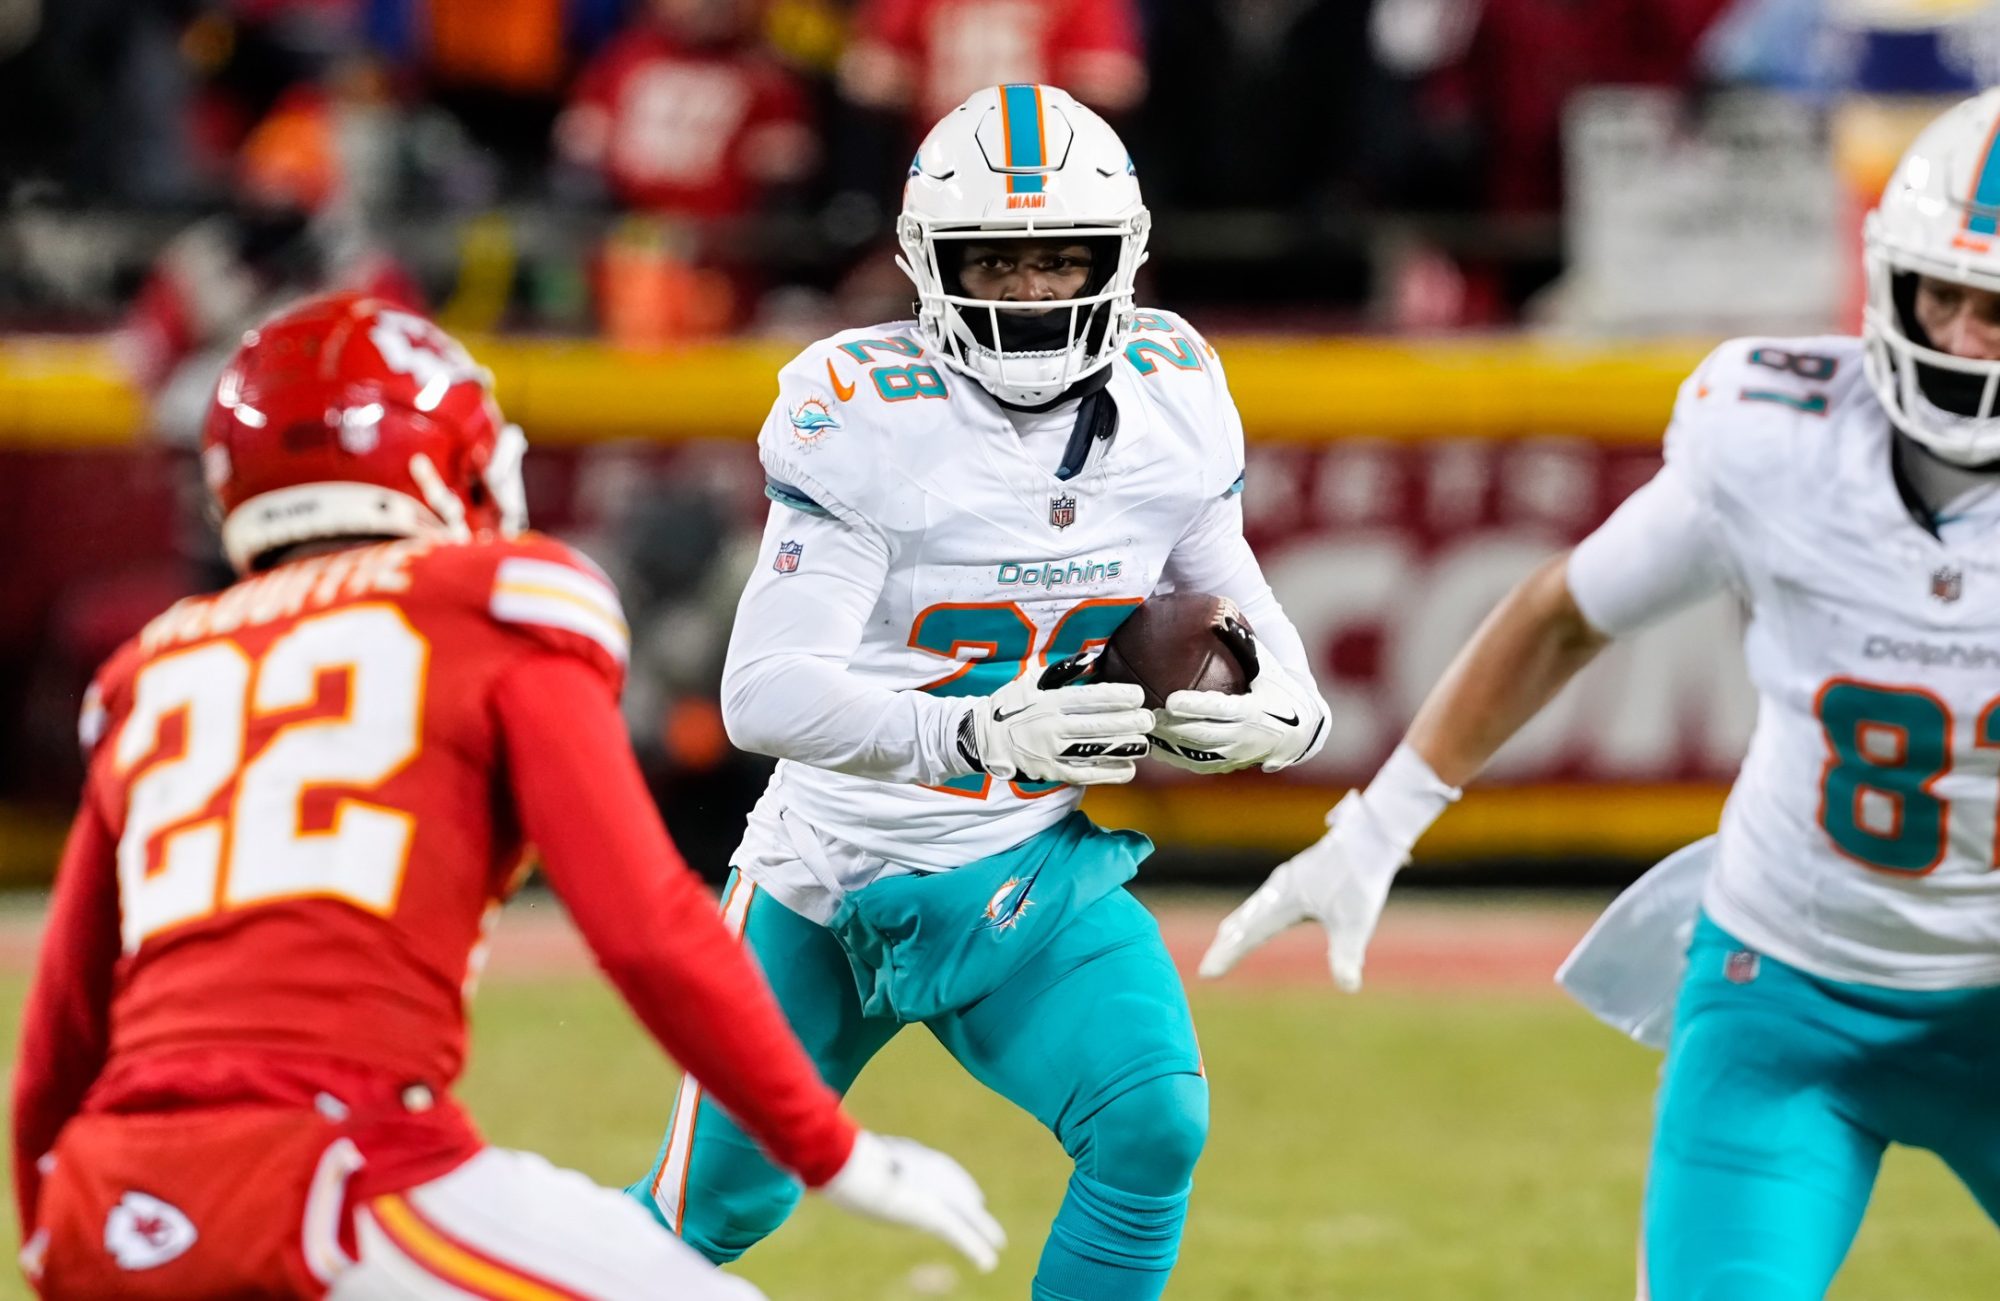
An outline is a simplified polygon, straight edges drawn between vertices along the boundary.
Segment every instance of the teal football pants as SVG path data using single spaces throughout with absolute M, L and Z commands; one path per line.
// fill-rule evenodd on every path
M 1036 1301 L 1155 1301 L 1175 1263 L 1193 1170 L 1206 1136 L 1208 1099 L 1184 992 L 1151 916 L 1120 888 L 1078 911 L 1039 952 L 983 1000 L 926 1022 L 937 1039 L 977 1080 L 1034 1116 L 1055 1135 L 1075 1163 L 1068 1190 L 1041 1256 L 1032 1295 Z M 690 1245 L 717 1264 L 735 1259 L 782 1223 L 802 1196 L 799 1183 L 773 1165 L 728 1116 L 684 1082 L 665 1143 L 647 1176 L 628 1190 Z M 845 1093 L 868 1062 L 902 1027 L 895 1019 L 863 1016 L 848 958 L 831 932 L 791 912 L 756 887 L 733 876 L 724 899 L 792 1024 L 829 1085 Z
M 1894 1142 L 1933 1150 L 1963 1180 L 1990 1217 L 2000 1215 L 2000 987 L 1914 993 L 1824 980 L 1749 950 L 1703 915 L 1695 932 L 1661 1087 L 1644 1214 L 1644 1272 L 1651 1301 L 1804 1301 L 1823 1297 L 1855 1238 L 1887 1144 Z

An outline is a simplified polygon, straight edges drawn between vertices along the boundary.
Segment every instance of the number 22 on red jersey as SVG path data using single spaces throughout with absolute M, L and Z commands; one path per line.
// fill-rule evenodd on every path
M 296 897 L 329 897 L 385 917 L 395 909 L 414 832 L 412 815 L 356 796 L 339 798 L 327 830 L 305 830 L 301 804 L 311 789 L 330 785 L 364 792 L 389 780 L 418 755 L 429 645 L 394 605 L 372 602 L 301 619 L 254 659 L 232 639 L 214 640 L 149 662 L 134 679 L 132 707 L 110 756 L 118 774 L 130 782 L 128 811 L 118 850 L 123 948 L 130 953 L 159 931 L 219 912 Z M 322 673 L 348 676 L 344 712 L 283 723 L 250 754 L 252 723 L 314 705 Z M 177 753 L 150 761 L 175 718 L 183 738 Z M 155 865 L 150 846 L 162 831 Z

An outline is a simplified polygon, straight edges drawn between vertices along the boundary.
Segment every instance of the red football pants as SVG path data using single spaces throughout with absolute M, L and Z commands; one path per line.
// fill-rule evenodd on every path
M 61 1133 L 40 1197 L 38 1227 L 48 1235 L 37 1289 L 47 1298 L 212 1298 L 319 1297 L 345 1257 L 339 1242 L 347 1175 L 360 1163 L 358 1151 L 337 1125 L 312 1110 L 266 1107 L 233 1107 L 165 1113 L 77 1115 Z

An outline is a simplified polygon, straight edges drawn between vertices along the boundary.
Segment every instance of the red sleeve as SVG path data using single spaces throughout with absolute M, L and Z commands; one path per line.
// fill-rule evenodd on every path
M 514 796 L 524 830 L 538 849 L 544 871 L 608 976 L 656 1040 L 784 1166 L 815 1187 L 835 1175 L 850 1154 L 856 1129 L 797 1041 L 753 961 L 721 922 L 713 897 L 679 858 L 646 791 L 607 681 L 577 659 L 542 654 L 522 661 L 496 686 L 495 701 Z
M 24 1010 L 14 1092 L 13 1133 L 17 1208 L 22 1221 L 24 1242 L 32 1226 L 39 1190 L 38 1160 L 51 1150 L 62 1127 L 76 1113 L 103 1066 L 108 1046 L 108 1012 L 119 945 L 118 903 L 114 835 L 89 795 L 72 827 L 57 874 L 50 911 L 41 942 L 34 981 Z

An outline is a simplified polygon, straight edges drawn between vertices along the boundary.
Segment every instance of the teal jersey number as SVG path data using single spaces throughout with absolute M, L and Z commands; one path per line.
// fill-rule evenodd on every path
M 964 661 L 955 671 L 920 688 L 930 694 L 951 697 L 991 695 L 1018 676 L 1032 651 L 1037 632 L 1033 623 L 1019 607 L 1011 602 L 988 604 L 948 604 L 929 607 L 916 617 L 908 645 L 957 661 L 964 650 L 983 651 L 982 656 Z M 974 773 L 950 780 L 940 788 L 975 798 L 984 798 L 991 784 L 988 774 Z
M 1045 666 L 1061 662 L 1105 642 L 1139 603 L 1135 598 L 1090 600 L 1083 602 L 1066 612 L 1051 631 L 1039 664 Z M 1025 795 L 1039 794 L 1059 788 L 1062 782 L 1015 782 L 1016 792 Z
M 946 383 L 934 366 L 919 363 L 893 366 L 876 366 L 870 373 L 876 391 L 883 400 L 893 402 L 920 398 L 945 398 L 948 394 Z M 839 349 L 863 365 L 874 365 L 879 359 L 875 354 L 884 353 L 903 358 L 920 357 L 924 351 L 921 345 L 910 339 L 868 339 L 842 344 Z
M 946 697 L 991 696 L 1026 671 L 1039 636 L 1037 626 L 1016 603 L 1002 602 L 975 604 L 945 604 L 928 607 L 915 618 L 908 645 L 956 661 L 967 650 L 984 653 L 963 661 L 955 671 L 920 688 L 927 693 Z M 1055 624 L 1035 661 L 1037 671 L 1105 642 L 1139 602 L 1137 598 L 1088 600 L 1070 608 Z M 983 799 L 990 791 L 990 777 L 976 773 L 953 779 L 937 789 Z M 1029 797 L 1059 788 L 1060 782 L 1012 782 L 1017 793 Z
M 1174 368 L 1187 370 L 1200 369 L 1201 363 L 1200 356 L 1189 340 L 1180 336 L 1172 336 L 1165 342 L 1149 339 L 1141 339 L 1128 344 L 1124 351 L 1125 356 L 1139 374 L 1149 376 L 1157 372 L 1159 363 L 1155 358 L 1163 359 Z
M 945 398 L 948 394 L 947 386 L 937 370 L 929 364 L 913 364 L 904 366 L 878 366 L 870 372 L 876 391 L 886 401 L 901 401 L 916 398 Z
M 1930 788 L 1951 766 L 1951 716 L 1943 703 L 1929 693 L 1909 688 L 1892 688 L 1836 679 L 1823 686 L 1815 704 L 1830 750 L 1822 778 L 1821 823 L 1836 847 L 1861 863 L 1885 871 L 1924 873 L 1935 867 L 1945 854 L 1948 809 Z M 1887 814 L 1887 829 L 1864 822 L 1864 805 L 1871 803 Z M 1994 712 L 1990 705 L 1982 718 L 1982 744 Z
M 1824 382 L 1832 378 L 1838 367 L 1837 359 L 1818 354 L 1793 353 L 1770 347 L 1761 347 L 1750 351 L 1749 363 L 1809 381 Z M 1776 389 L 1744 387 L 1739 393 L 1739 399 L 1748 402 L 1763 402 L 1779 404 L 1810 415 L 1824 416 L 1828 409 L 1828 397 L 1823 393 L 1797 393 Z
M 908 358 L 921 356 L 922 346 L 911 339 L 875 339 L 851 342 L 840 346 L 841 350 L 861 364 L 872 364 L 876 359 L 872 354 L 878 351 L 891 353 L 896 356 Z

